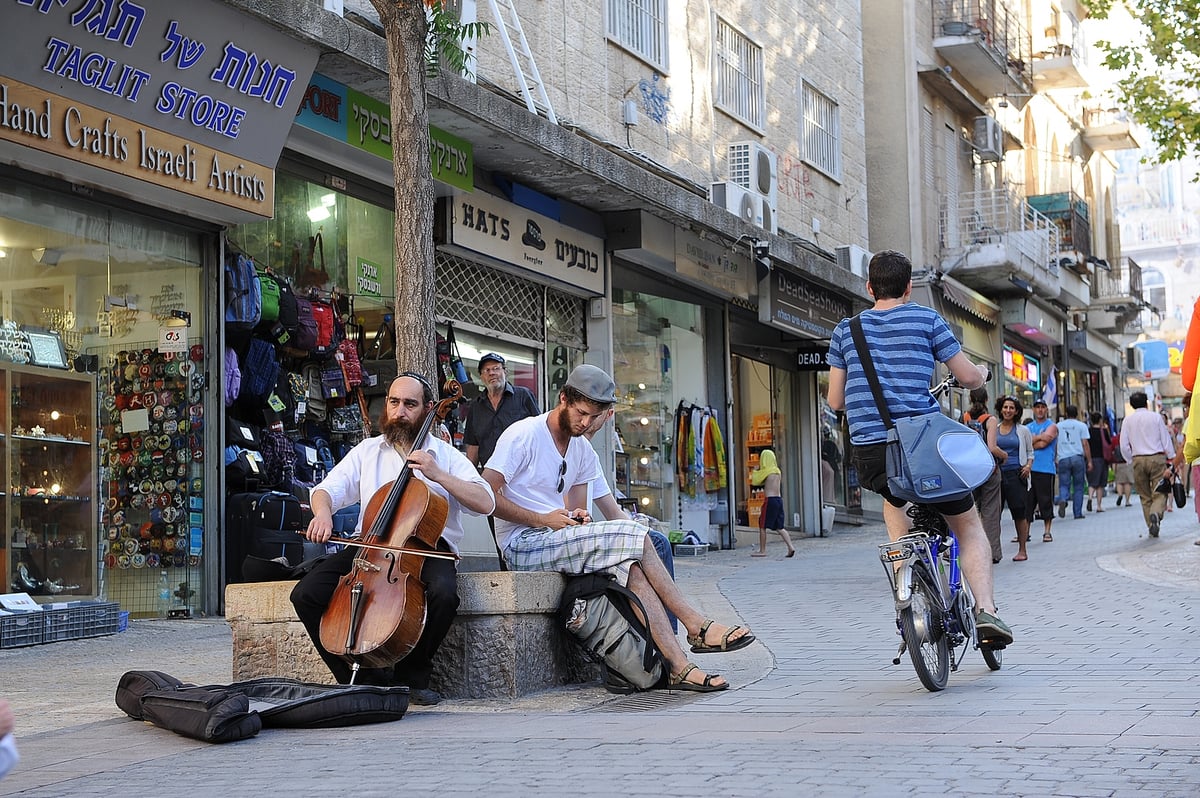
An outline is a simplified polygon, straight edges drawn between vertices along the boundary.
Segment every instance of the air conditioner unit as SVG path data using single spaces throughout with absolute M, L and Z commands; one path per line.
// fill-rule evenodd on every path
M 849 271 L 855 275 L 865 279 L 868 274 L 868 265 L 874 254 L 856 245 L 848 245 L 835 247 L 836 258 L 838 266 Z
M 778 184 L 777 155 L 756 140 L 730 143 L 727 149 L 727 172 L 729 181 L 768 198 L 773 206 L 778 203 Z
M 762 221 L 761 226 L 767 231 L 774 234 L 778 232 L 778 211 L 776 203 L 768 197 L 760 196 L 758 198 L 761 208 Z
M 1003 132 L 998 120 L 991 116 L 979 116 L 974 118 L 972 136 L 972 143 L 979 155 L 981 162 L 993 162 L 1000 161 L 1003 157 L 1004 152 L 1003 143 Z
M 711 184 L 711 201 L 715 204 L 724 208 L 748 223 L 763 227 L 764 223 L 763 214 L 764 198 L 756 193 L 746 189 L 739 185 L 727 182 L 718 182 Z

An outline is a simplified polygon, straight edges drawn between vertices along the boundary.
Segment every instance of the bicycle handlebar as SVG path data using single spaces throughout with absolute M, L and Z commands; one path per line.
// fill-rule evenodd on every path
M 933 397 L 938 398 L 952 388 L 960 387 L 960 384 L 954 375 L 950 374 L 944 380 L 929 390 Z M 985 383 L 991 380 L 992 374 L 989 367 L 988 373 L 985 378 Z

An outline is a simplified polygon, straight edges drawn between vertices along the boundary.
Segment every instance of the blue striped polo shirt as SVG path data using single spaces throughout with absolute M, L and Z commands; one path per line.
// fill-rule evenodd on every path
M 961 351 L 961 346 L 943 318 L 933 309 L 911 302 L 884 311 L 868 310 L 861 313 L 863 330 L 888 408 L 894 419 L 929 413 L 939 408 L 929 391 L 936 362 L 945 362 Z M 828 358 L 829 366 L 846 370 L 845 408 L 852 444 L 859 445 L 885 442 L 887 434 L 859 359 L 852 336 L 849 319 L 843 319 L 833 331 Z

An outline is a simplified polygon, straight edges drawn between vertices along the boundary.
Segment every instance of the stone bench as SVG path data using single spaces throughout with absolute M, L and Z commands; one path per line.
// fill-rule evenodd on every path
M 587 664 L 553 623 L 564 580 L 558 573 L 481 571 L 458 573 L 460 604 L 457 617 L 435 659 L 431 687 L 447 698 L 511 698 L 565 684 L 592 681 L 597 677 L 597 667 Z M 332 678 L 297 617 L 288 597 L 296 581 L 228 584 L 225 596 L 226 618 L 233 632 L 233 681 L 270 676 L 284 676 L 312 682 L 331 683 Z

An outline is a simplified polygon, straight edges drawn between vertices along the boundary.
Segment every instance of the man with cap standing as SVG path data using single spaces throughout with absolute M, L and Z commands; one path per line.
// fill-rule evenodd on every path
M 593 365 L 580 365 L 572 371 L 560 393 L 557 406 L 542 415 L 517 421 L 502 433 L 483 475 L 498 498 L 495 514 L 501 552 L 515 570 L 544 570 L 572 574 L 608 572 L 637 595 L 645 609 L 648 628 L 669 667 L 670 688 L 707 692 L 726 689 L 729 683 L 718 675 L 706 673 L 693 664 L 676 641 L 665 611 L 669 608 L 687 629 L 687 639 L 693 653 L 733 651 L 750 644 L 755 638 L 745 627 L 721 625 L 703 617 L 684 597 L 660 561 L 645 526 L 627 518 L 594 523 L 585 506 L 589 483 L 604 479 L 598 455 L 583 436 L 616 403 L 616 386 L 610 375 Z
M 508 383 L 504 356 L 490 351 L 479 359 L 478 370 L 486 390 L 470 403 L 464 433 L 465 454 L 472 463 L 481 469 L 491 457 L 501 433 L 517 420 L 540 414 L 536 399 L 529 389 Z
M 1044 399 L 1038 398 L 1033 405 L 1034 419 L 1027 425 L 1032 436 L 1034 455 L 1030 477 L 1031 483 L 1027 507 L 1037 507 L 1044 524 L 1043 542 L 1052 542 L 1051 528 L 1053 520 L 1055 491 L 1055 479 L 1057 475 L 1057 447 L 1058 429 L 1056 424 L 1048 418 L 1048 407 Z

